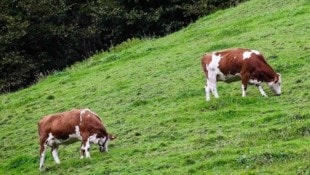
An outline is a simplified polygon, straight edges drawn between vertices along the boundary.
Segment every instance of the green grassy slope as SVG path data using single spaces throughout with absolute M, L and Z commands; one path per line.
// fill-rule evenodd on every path
M 111 133 L 115 134 L 118 138 L 110 143 L 110 152 L 102 155 L 95 144 L 91 150 L 92 159 L 79 159 L 79 143 L 60 148 L 60 166 L 54 163 L 51 154 L 47 153 L 44 174 L 198 174 L 309 174 L 310 150 L 310 104 L 309 100 L 310 94 L 310 3 L 306 0 L 252 0 L 237 7 L 219 12 L 201 19 L 187 28 L 163 38 L 148 40 L 132 40 L 115 47 L 111 52 L 99 54 L 62 72 L 58 72 L 42 80 L 38 84 L 18 92 L 0 96 L 0 158 L 0 174 L 39 174 L 37 121 L 45 115 L 75 108 L 89 108 L 98 113 Z M 210 102 L 205 102 L 204 85 L 205 81 L 200 64 L 201 56 L 206 52 L 230 47 L 244 47 L 259 50 L 266 56 L 268 62 L 274 69 L 282 74 L 283 79 L 282 96 L 275 96 L 265 87 L 268 98 L 262 98 L 256 87 L 250 86 L 246 97 L 242 99 L 240 82 L 230 84 L 218 83 L 219 99 L 211 98 Z

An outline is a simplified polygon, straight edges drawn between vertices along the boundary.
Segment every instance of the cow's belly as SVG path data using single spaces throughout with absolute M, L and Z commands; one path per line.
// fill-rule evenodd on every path
M 80 134 L 70 134 L 68 138 L 66 139 L 61 139 L 57 138 L 51 133 L 50 132 L 49 136 L 46 141 L 46 144 L 51 147 L 58 145 L 66 145 L 82 140 L 82 138 Z
M 241 79 L 241 75 L 238 73 L 234 75 L 230 74 L 225 75 L 221 73 L 219 74 L 217 74 L 217 80 L 219 81 L 223 81 L 227 83 L 235 82 L 236 81 L 240 81 Z
M 79 137 L 73 137 L 72 139 L 72 137 L 65 140 L 55 138 L 54 136 L 53 138 L 49 139 L 47 139 L 47 145 L 53 147 L 51 146 L 62 145 L 67 145 L 81 140 L 81 138 Z

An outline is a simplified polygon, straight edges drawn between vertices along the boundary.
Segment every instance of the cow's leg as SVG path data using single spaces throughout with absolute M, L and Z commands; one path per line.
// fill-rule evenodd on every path
M 52 153 L 54 160 L 56 164 L 60 164 L 60 161 L 58 155 L 58 144 L 57 146 L 53 146 L 52 149 Z
M 83 159 L 85 155 L 85 152 L 83 148 L 83 143 L 82 143 L 80 151 L 80 159 Z
M 242 88 L 241 86 L 242 90 L 242 97 L 246 97 L 246 93 L 247 85 L 242 84 Z
M 210 99 L 210 91 L 211 91 L 210 87 L 206 84 L 205 86 L 206 100 L 207 101 L 211 100 Z
M 40 164 L 39 169 L 42 170 L 45 158 L 45 154 L 47 147 L 47 145 L 44 141 L 40 143 Z
M 209 68 L 205 67 L 204 68 L 204 70 L 206 78 L 205 90 L 206 96 L 206 101 L 209 101 L 210 99 L 210 92 L 211 90 L 209 86 L 208 85 L 209 80 L 208 79 L 208 73 L 207 69 Z M 205 66 L 207 65 L 203 65 Z
M 208 74 L 208 78 L 207 85 L 209 89 L 208 90 L 212 92 L 215 98 L 219 98 L 219 96 L 217 90 L 217 84 L 216 80 L 217 82 L 216 78 L 217 74 L 216 76 L 216 70 L 213 70 L 211 69 Z
M 216 83 L 213 85 L 212 92 L 215 98 L 219 98 L 218 91 L 217 90 Z
M 267 97 L 267 96 L 263 89 L 261 85 L 257 85 L 258 88 L 262 96 Z
M 241 72 L 242 86 L 242 97 L 246 97 L 246 92 L 249 79 L 250 75 L 248 74 L 242 74 Z
M 86 158 L 90 158 L 90 151 L 89 153 L 90 147 L 90 143 L 88 135 L 84 135 L 83 137 L 82 135 L 82 139 L 81 152 L 81 159 L 85 158 L 83 157 L 85 156 Z

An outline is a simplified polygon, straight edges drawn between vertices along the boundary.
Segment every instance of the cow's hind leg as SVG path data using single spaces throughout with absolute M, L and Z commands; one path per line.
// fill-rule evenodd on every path
M 215 98 L 219 98 L 218 92 L 217 91 L 216 84 L 213 84 L 210 82 L 209 81 L 205 87 L 206 97 L 206 101 L 209 101 L 210 99 L 210 92 L 212 92 Z
M 210 92 L 211 90 L 209 86 L 207 85 L 205 85 L 206 101 L 209 101 L 210 99 Z
M 60 164 L 60 162 L 58 154 L 58 146 L 53 146 L 52 149 L 52 153 L 54 160 L 56 164 Z
M 212 92 L 215 98 L 219 98 L 219 97 L 217 89 L 216 84 L 215 82 L 213 89 L 212 87 Z
M 210 89 L 213 94 L 215 98 L 219 98 L 219 96 L 217 90 L 217 85 L 216 72 L 215 70 L 211 70 L 210 72 L 209 70 L 207 85 L 208 86 L 207 89 L 208 87 L 210 92 Z
M 47 148 L 47 144 L 43 142 L 41 142 L 40 145 L 40 164 L 39 169 L 42 170 L 45 158 L 45 153 Z

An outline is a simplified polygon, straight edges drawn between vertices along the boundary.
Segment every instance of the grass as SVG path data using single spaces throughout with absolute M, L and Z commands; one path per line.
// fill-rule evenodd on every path
M 252 0 L 236 7 L 204 17 L 180 31 L 165 37 L 156 39 L 133 39 L 113 48 L 108 52 L 101 53 L 45 78 L 31 87 L 17 92 L 1 95 L 0 140 L 0 174 L 127 174 L 310 174 L 310 148 L 310 112 L 309 107 L 310 69 L 310 22 L 309 17 L 310 5 L 307 0 Z M 283 75 L 282 96 L 275 96 L 265 87 L 268 98 L 263 98 L 255 87 L 250 86 L 246 98 L 241 97 L 240 82 L 230 84 L 218 83 L 219 99 L 211 98 L 210 102 L 205 102 L 204 85 L 204 78 L 199 61 L 204 53 L 230 47 L 244 47 L 258 50 L 264 54 L 272 67 Z M 78 153 L 79 143 L 60 148 L 60 166 L 54 163 L 51 155 L 47 154 L 44 172 L 39 172 L 37 121 L 44 115 L 72 109 L 73 108 L 89 108 L 98 113 L 109 131 L 119 137 L 109 145 L 109 153 L 101 155 L 96 145 L 92 145 L 91 154 L 92 158 L 81 160 Z

